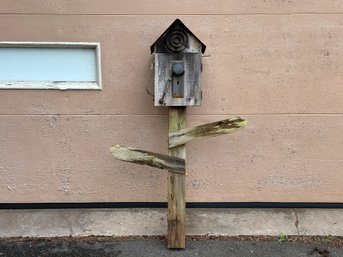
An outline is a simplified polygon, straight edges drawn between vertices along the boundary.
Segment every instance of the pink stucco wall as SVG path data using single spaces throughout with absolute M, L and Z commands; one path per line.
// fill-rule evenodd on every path
M 343 202 L 343 43 L 343 2 L 327 0 L 319 1 L 259 1 L 194 0 L 179 2 L 149 0 L 115 1 L 106 0 L 92 1 L 55 1 L 5 0 L 0 2 L 0 41 L 80 41 L 101 43 L 103 91 L 68 91 L 0 90 L 0 203 L 19 202 L 166 201 L 166 173 L 155 169 L 117 161 L 110 156 L 109 149 L 115 143 L 163 153 L 167 153 L 167 109 L 153 106 L 152 98 L 145 91 L 153 88 L 153 72 L 150 68 L 151 56 L 148 48 L 175 18 L 180 18 L 207 46 L 207 57 L 203 59 L 203 99 L 201 107 L 188 108 L 188 126 L 196 125 L 238 115 L 250 121 L 245 131 L 187 144 L 187 201 L 260 201 Z

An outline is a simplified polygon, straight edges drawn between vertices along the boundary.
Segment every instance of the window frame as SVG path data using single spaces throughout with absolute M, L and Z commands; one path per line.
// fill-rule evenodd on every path
M 101 57 L 100 42 L 30 42 L 8 41 L 0 41 L 0 48 L 48 48 L 85 49 L 94 49 L 96 56 L 96 77 L 98 79 L 94 82 L 70 81 L 17 81 L 13 80 L 9 81 L 0 81 L 0 89 L 32 89 L 55 90 L 102 90 L 101 67 Z

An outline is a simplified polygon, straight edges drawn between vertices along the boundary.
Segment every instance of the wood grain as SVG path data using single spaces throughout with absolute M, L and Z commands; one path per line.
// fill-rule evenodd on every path
M 168 221 L 167 244 L 167 248 L 185 248 L 185 237 L 186 215 L 186 178 L 184 174 L 177 174 L 172 172 L 168 172 L 168 215 L 167 219 Z M 186 107 L 169 107 L 169 133 L 177 131 L 186 127 Z M 186 160 L 186 145 L 181 145 L 173 148 L 169 148 L 169 154 Z
M 147 151 L 133 148 L 129 147 L 125 147 L 118 145 L 113 146 L 109 149 L 111 153 L 114 158 L 121 161 L 130 162 L 142 165 L 147 165 L 155 168 L 162 169 L 162 170 L 167 169 L 171 172 L 179 173 L 184 174 L 185 172 L 185 161 L 184 159 Z
M 169 148 L 185 144 L 194 140 L 199 139 L 217 136 L 227 134 L 235 131 L 246 126 L 247 122 L 243 119 L 238 117 L 239 118 L 235 118 L 223 120 L 205 124 L 191 128 L 187 128 L 173 132 L 169 133 Z
M 201 105 L 201 52 L 197 53 L 182 53 L 177 55 L 169 53 L 155 53 L 155 73 L 154 77 L 155 83 L 155 100 L 154 102 L 155 106 L 197 106 Z M 172 61 L 178 60 L 183 62 L 185 72 L 183 76 L 184 88 L 182 92 L 183 97 L 178 98 L 173 96 L 172 93 L 173 86 L 172 85 L 174 79 L 172 75 Z

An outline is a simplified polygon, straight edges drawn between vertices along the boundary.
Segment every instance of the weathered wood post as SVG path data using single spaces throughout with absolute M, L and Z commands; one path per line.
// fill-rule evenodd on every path
M 168 248 L 185 248 L 185 226 L 186 204 L 185 196 L 186 190 L 186 179 L 185 174 L 179 174 L 169 171 L 168 174 L 168 216 L 167 218 L 168 222 L 167 245 Z M 169 133 L 175 132 L 180 130 L 186 128 L 186 107 L 169 107 Z M 169 148 L 169 155 L 177 157 L 182 158 L 186 160 L 186 148 L 185 144 Z
M 155 54 L 154 62 L 155 68 L 155 106 L 169 106 L 169 133 L 175 132 L 186 127 L 186 106 L 201 105 L 201 54 L 204 53 L 206 46 L 177 18 L 155 42 L 151 47 L 151 53 Z M 185 175 L 168 172 L 168 225 L 167 248 L 185 248 L 185 188 L 186 184 L 185 179 Z M 169 155 L 186 159 L 186 152 L 185 145 L 180 145 L 169 149 Z
M 168 28 L 156 41 L 151 47 L 151 53 L 154 53 L 155 85 L 155 97 L 154 102 L 155 106 L 168 106 L 169 110 L 169 128 L 168 149 L 169 155 L 165 155 L 118 145 L 114 146 L 110 150 L 114 158 L 121 160 L 168 170 L 168 220 L 167 248 L 185 248 L 186 199 L 185 201 L 186 185 L 186 169 L 185 165 L 186 155 L 186 144 L 192 140 L 227 134 L 245 126 L 247 122 L 240 118 L 227 119 L 206 124 L 190 128 L 186 128 L 186 110 L 187 106 L 191 106 L 200 105 L 202 100 L 201 81 L 201 75 L 202 69 L 201 56 L 205 51 L 206 46 L 177 18 Z

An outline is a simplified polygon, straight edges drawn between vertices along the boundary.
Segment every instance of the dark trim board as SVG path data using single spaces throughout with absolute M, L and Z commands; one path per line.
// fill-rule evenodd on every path
M 0 203 L 0 209 L 66 209 L 105 208 L 167 208 L 167 202 L 78 202 L 76 203 Z M 186 208 L 318 208 L 339 209 L 343 208 L 343 203 L 311 202 L 190 202 L 186 204 Z

